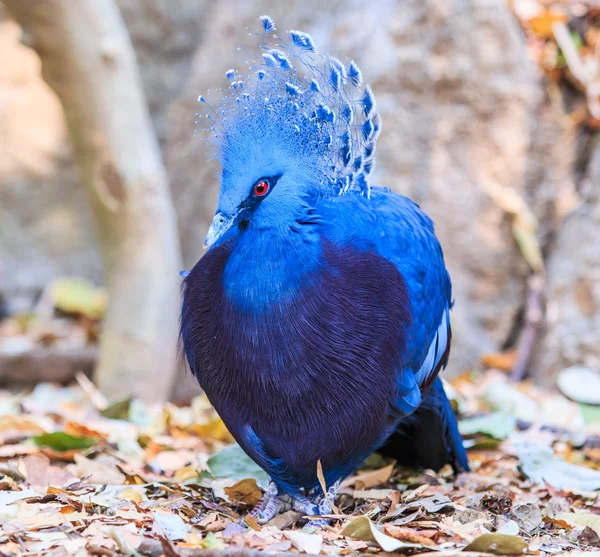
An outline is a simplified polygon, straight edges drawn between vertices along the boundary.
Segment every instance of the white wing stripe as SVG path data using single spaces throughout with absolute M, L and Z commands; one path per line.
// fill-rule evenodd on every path
M 426 356 L 416 375 L 418 383 L 421 385 L 426 381 L 436 368 L 447 348 L 448 338 L 448 330 L 449 322 L 448 309 L 445 309 L 439 326 L 431 342 Z

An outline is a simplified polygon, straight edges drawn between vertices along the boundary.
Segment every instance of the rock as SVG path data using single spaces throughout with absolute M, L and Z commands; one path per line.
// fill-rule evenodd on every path
M 558 230 L 547 268 L 547 331 L 537 355 L 537 366 L 547 381 L 552 381 L 560 371 L 573 365 L 582 365 L 596 371 L 600 369 L 600 259 L 597 240 L 600 236 L 600 197 L 596 191 L 600 180 L 600 149 L 596 148 L 591 159 L 582 202 L 568 217 Z

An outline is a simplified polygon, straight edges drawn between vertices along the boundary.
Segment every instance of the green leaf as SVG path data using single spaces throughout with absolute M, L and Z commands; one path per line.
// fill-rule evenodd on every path
M 253 461 L 244 452 L 239 445 L 233 444 L 212 455 L 208 460 L 208 465 L 214 477 L 240 480 L 248 478 L 254 478 L 261 487 L 267 487 L 270 481 L 270 477 Z
M 220 541 L 216 537 L 213 532 L 209 532 L 202 541 L 201 544 L 204 549 L 222 549 L 222 545 Z
M 484 534 L 478 537 L 465 547 L 463 551 L 468 551 L 488 553 L 499 555 L 521 555 L 527 550 L 528 546 L 526 542 L 521 537 L 495 533 L 490 534 Z
M 101 411 L 102 416 L 111 419 L 127 420 L 129 416 L 129 411 L 132 400 L 131 398 L 127 398 L 127 399 L 115 402 L 109 406 L 105 409 Z
M 56 451 L 63 452 L 70 450 L 88 449 L 98 442 L 98 438 L 88 437 L 76 437 L 61 431 L 58 432 L 48 433 L 36 436 L 32 438 L 36 445 L 43 447 L 49 447 Z
M 497 412 L 484 416 L 464 419 L 460 421 L 459 426 L 460 433 L 463 435 L 473 435 L 479 433 L 488 435 L 496 439 L 504 439 L 510 435 L 516 428 L 516 419 L 513 415 L 501 412 Z

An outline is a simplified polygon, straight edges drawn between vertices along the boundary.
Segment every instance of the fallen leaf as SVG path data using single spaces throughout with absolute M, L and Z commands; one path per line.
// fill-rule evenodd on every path
M 410 528 L 401 527 L 390 524 L 385 526 L 385 531 L 391 536 L 396 539 L 418 544 L 422 544 L 427 546 L 434 545 L 431 539 L 419 534 L 419 532 Z
M 67 434 L 77 438 L 101 439 L 105 439 L 108 437 L 106 433 L 100 432 L 87 426 L 86 425 L 71 421 L 70 421 L 65 424 L 63 432 Z
M 521 537 L 495 533 L 492 534 L 484 534 L 478 537 L 465 547 L 463 551 L 470 551 L 486 553 L 491 553 L 497 555 L 520 555 L 526 552 L 528 545 Z
M 239 481 L 230 487 L 224 487 L 225 492 L 231 501 L 236 502 L 242 502 L 252 506 L 256 506 L 263 496 L 262 492 L 258 487 L 255 478 L 248 478 Z
M 341 535 L 351 537 L 358 540 L 377 543 L 385 552 L 392 552 L 402 548 L 423 548 L 422 544 L 409 543 L 401 541 L 389 536 L 378 530 L 368 517 L 362 516 L 354 519 L 342 530 Z
M 202 438 L 215 439 L 215 440 L 232 443 L 234 440 L 231 434 L 227 429 L 223 421 L 217 416 L 203 423 L 194 423 L 189 426 L 187 430 Z
M 270 482 L 270 477 L 253 461 L 246 454 L 239 445 L 233 444 L 212 455 L 207 462 L 211 472 L 217 478 L 226 478 L 236 480 L 242 480 L 248 478 L 254 478 L 260 486 L 266 489 Z
M 222 548 L 222 544 L 215 536 L 213 532 L 209 532 L 202 541 L 201 544 L 202 548 L 207 549 L 218 549 Z
M 383 500 L 389 498 L 394 490 L 390 489 L 369 489 L 367 490 L 355 490 L 353 494 L 355 499 L 364 499 Z
M 514 415 L 498 412 L 483 416 L 464 419 L 459 422 L 459 429 L 462 435 L 472 435 L 478 433 L 486 434 L 497 439 L 504 439 L 510 435 L 516 428 L 517 421 Z
M 129 412 L 132 400 L 131 398 L 127 398 L 127 399 L 116 402 L 112 404 L 105 409 L 101 411 L 102 416 L 111 419 L 126 420 L 129 416 Z
M 529 533 L 540 527 L 543 523 L 543 518 L 541 510 L 539 509 L 537 505 L 529 504 L 525 504 L 523 505 L 518 505 L 513 508 L 513 515 L 517 518 L 520 525 L 523 530 Z
M 190 480 L 194 480 L 198 479 L 199 473 L 197 469 L 191 466 L 187 466 L 179 469 L 175 472 L 174 477 L 175 481 L 183 483 Z
M 90 482 L 100 484 L 122 484 L 125 480 L 125 476 L 114 467 L 108 466 L 78 454 L 75 457 L 76 469 L 78 477 L 87 477 Z
M 153 533 L 159 536 L 165 536 L 169 541 L 185 540 L 188 532 L 187 527 L 185 523 L 180 516 L 174 513 L 170 513 L 161 511 L 158 511 L 153 514 Z
M 565 522 L 572 526 L 587 526 L 595 530 L 600 535 L 600 515 L 589 513 L 580 513 L 566 512 L 564 513 L 560 513 L 556 518 Z
M 61 431 L 42 434 L 32 438 L 36 445 L 43 447 L 49 447 L 54 450 L 60 452 L 65 452 L 71 450 L 79 450 L 89 448 L 93 446 L 99 441 L 97 438 L 85 437 L 77 437 Z
M 294 547 L 300 551 L 308 554 L 317 555 L 320 553 L 323 541 L 323 536 L 316 534 L 311 534 L 299 531 L 291 530 L 287 530 L 282 533 L 290 541 Z
M 355 475 L 343 481 L 341 486 L 358 487 L 361 489 L 368 489 L 386 483 L 390 478 L 394 468 L 394 464 L 391 464 L 382 468 L 375 470 Z
M 27 455 L 20 463 L 19 468 L 23 475 L 30 485 L 37 486 L 48 486 L 48 475 L 50 467 L 50 461 L 46 456 L 39 454 L 35 455 Z
M 508 520 L 505 524 L 498 528 L 497 533 L 515 536 L 519 534 L 520 530 L 519 526 L 517 522 L 513 520 Z
M 244 521 L 252 530 L 256 531 L 260 531 L 263 529 L 262 528 L 259 524 L 256 518 L 255 518 L 249 514 L 248 514 L 244 517 Z
M 583 491 L 592 491 L 600 489 L 600 471 L 570 463 L 554 455 L 552 448 L 516 438 L 518 439 L 511 443 L 512 449 L 519 458 L 523 472 L 531 479 L 540 484 L 545 482 L 557 489 L 577 489 Z
M 128 500 L 137 503 L 142 503 L 144 500 L 144 495 L 139 491 L 135 489 L 129 488 L 118 493 L 117 498 L 119 499 Z
M 436 494 L 431 496 L 413 501 L 407 504 L 404 510 L 417 508 L 418 509 L 423 509 L 430 513 L 436 513 L 445 510 L 454 509 L 454 504 L 447 496 Z

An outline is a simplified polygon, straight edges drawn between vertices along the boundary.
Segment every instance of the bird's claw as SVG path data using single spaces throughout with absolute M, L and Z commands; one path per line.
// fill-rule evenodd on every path
M 252 517 L 256 519 L 259 524 L 264 524 L 268 522 L 277 515 L 292 508 L 292 501 L 290 497 L 286 495 L 279 495 L 276 485 L 272 482 L 257 505 L 252 510 L 249 514 Z
M 324 515 L 328 515 L 332 513 L 332 503 L 337 493 L 339 482 L 337 482 L 329 488 L 326 496 L 322 494 L 310 498 L 302 494 L 296 494 L 293 498 L 287 495 L 280 495 L 276 486 L 272 481 L 260 501 L 249 514 L 256 519 L 259 524 L 264 524 L 268 522 L 277 515 L 288 510 L 293 509 L 305 516 L 316 517 Z M 329 519 L 314 518 L 310 520 L 303 529 L 313 531 L 329 525 Z

